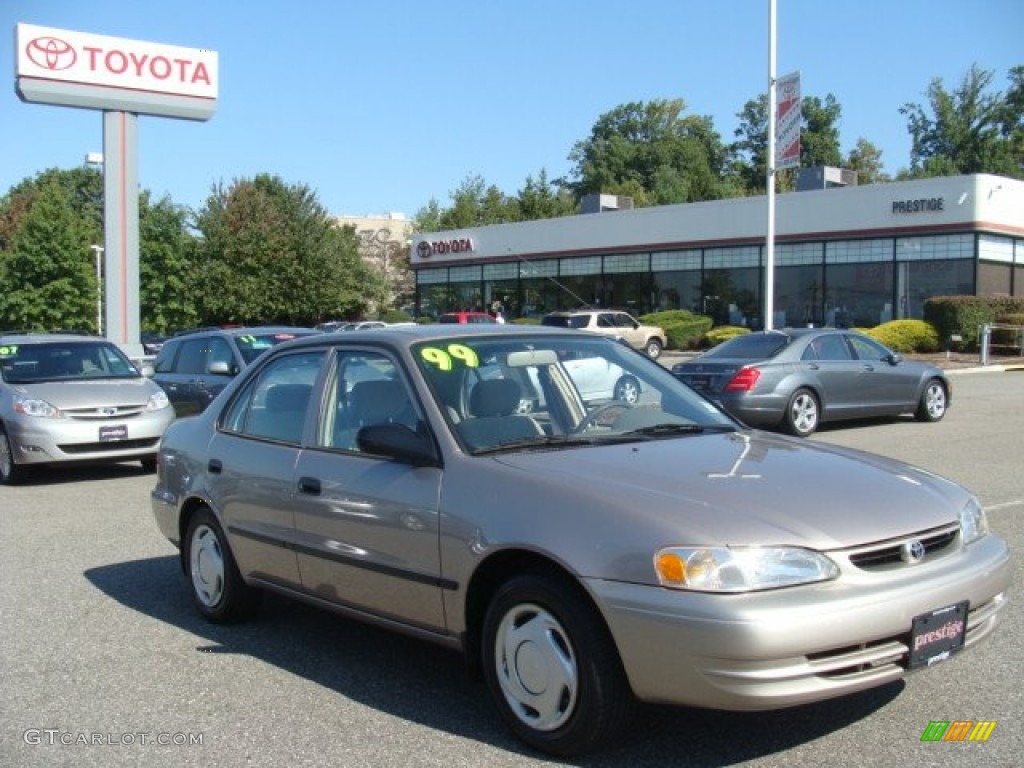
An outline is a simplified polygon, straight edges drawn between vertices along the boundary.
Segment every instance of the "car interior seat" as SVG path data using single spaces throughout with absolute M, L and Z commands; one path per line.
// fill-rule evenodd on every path
M 536 421 L 528 415 L 517 413 L 521 398 L 521 391 L 518 383 L 510 379 L 491 379 L 478 382 L 470 395 L 469 411 L 471 416 L 456 424 L 456 431 L 471 450 L 490 447 L 506 442 L 543 435 L 544 431 Z

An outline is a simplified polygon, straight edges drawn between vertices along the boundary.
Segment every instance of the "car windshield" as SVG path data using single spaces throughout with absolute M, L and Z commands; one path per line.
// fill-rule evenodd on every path
M 26 344 L 13 343 L 0 346 L 0 374 L 4 382 L 23 384 L 56 381 L 68 381 L 105 378 L 137 378 L 141 375 L 124 354 L 114 345 L 106 341 L 84 342 L 35 342 Z
M 788 345 L 792 340 L 789 335 L 782 333 L 748 333 L 731 339 L 704 353 L 703 358 L 721 358 L 751 360 L 764 360 L 773 357 Z
M 589 322 L 589 315 L 547 315 L 542 318 L 542 325 L 556 327 L 561 327 L 579 329 L 586 328 Z
M 414 347 L 415 358 L 455 436 L 468 452 L 479 454 L 507 451 L 568 448 L 604 443 L 680 438 L 706 432 L 738 429 L 737 424 L 715 406 L 680 383 L 667 369 L 614 340 L 581 334 L 557 335 L 525 334 L 521 336 L 481 337 L 461 336 L 421 343 Z
M 290 340 L 306 334 L 295 332 L 277 332 L 275 333 L 247 334 L 236 336 L 236 342 L 246 364 L 250 363 L 266 350 L 282 342 Z

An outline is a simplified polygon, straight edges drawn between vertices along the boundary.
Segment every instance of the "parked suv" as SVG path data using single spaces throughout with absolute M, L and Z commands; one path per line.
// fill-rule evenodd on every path
M 542 320 L 543 325 L 585 330 L 622 339 L 634 348 L 645 352 L 650 358 L 657 358 L 667 343 L 666 333 L 661 327 L 644 325 L 627 312 L 615 310 L 573 310 L 555 312 L 545 315 Z
M 168 395 L 178 417 L 201 413 L 229 381 L 264 351 L 281 342 L 301 336 L 318 334 L 314 329 L 282 326 L 264 327 L 208 328 L 180 333 L 165 341 L 154 363 L 155 371 L 154 379 Z

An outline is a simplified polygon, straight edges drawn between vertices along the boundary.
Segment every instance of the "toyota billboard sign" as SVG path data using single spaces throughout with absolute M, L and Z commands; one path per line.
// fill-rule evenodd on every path
M 215 51 L 162 44 L 19 23 L 16 28 L 16 60 L 17 90 L 24 101 L 206 120 L 214 113 L 218 95 L 218 56 Z

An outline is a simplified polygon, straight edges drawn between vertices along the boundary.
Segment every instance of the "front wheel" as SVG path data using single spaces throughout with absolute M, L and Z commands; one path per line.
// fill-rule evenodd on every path
M 948 400 L 946 388 L 939 379 L 931 379 L 926 385 L 919 402 L 915 417 L 918 421 L 936 422 L 942 419 L 948 407 Z
M 196 512 L 190 520 L 184 542 L 183 557 L 192 600 L 199 613 L 210 621 L 217 623 L 229 623 L 243 620 L 250 617 L 258 606 L 261 593 L 245 584 L 241 576 L 223 532 L 212 512 L 206 507 Z
M 616 382 L 613 395 L 615 400 L 623 401 L 634 405 L 639 400 L 640 392 L 640 385 L 637 379 L 632 376 L 627 375 L 622 377 Z
M 653 338 L 647 341 L 645 345 L 645 351 L 648 356 L 653 359 L 657 359 L 660 355 L 662 351 L 662 345 L 659 339 Z
M 499 589 L 486 613 L 482 635 L 482 655 L 487 683 L 502 718 L 517 736 L 535 749 L 567 758 L 590 750 L 622 730 L 631 709 L 632 695 L 613 642 L 603 622 L 579 591 L 559 577 L 537 574 L 524 574 L 511 579 Z
M 17 464 L 14 459 L 14 452 L 9 438 L 4 428 L 0 425 L 0 485 L 13 485 L 17 484 L 23 480 L 26 472 L 25 468 Z
M 791 434 L 801 437 L 806 437 L 813 433 L 818 426 L 820 415 L 820 406 L 816 396 L 810 389 L 802 388 L 796 391 L 790 399 L 783 420 L 783 427 Z

